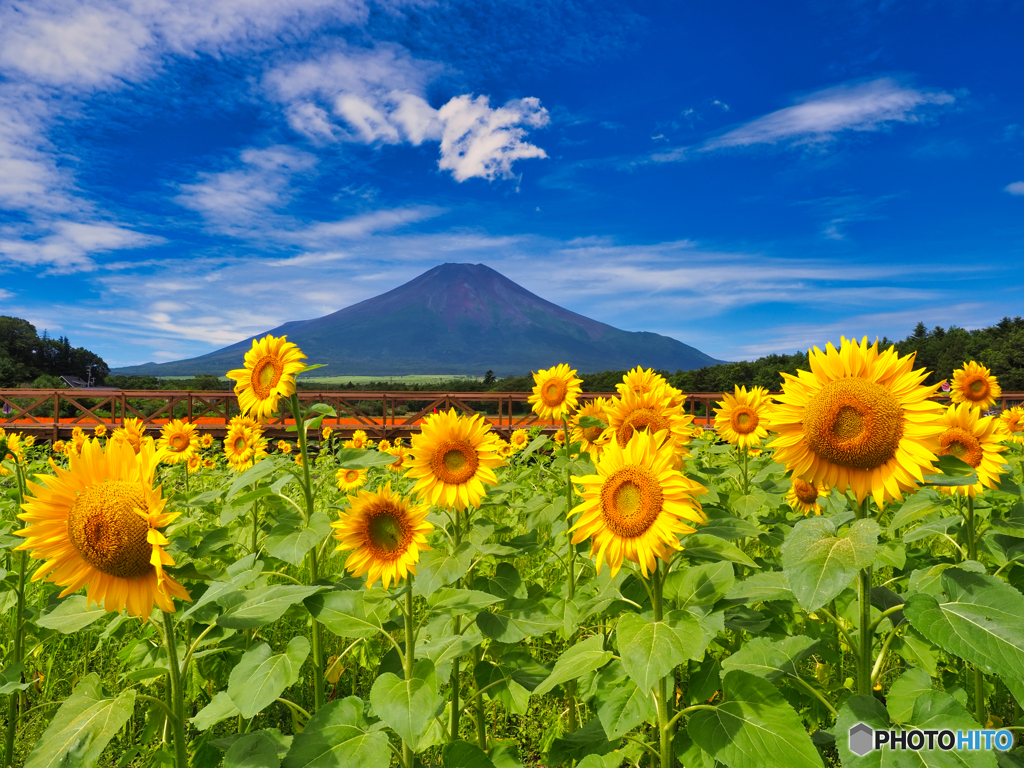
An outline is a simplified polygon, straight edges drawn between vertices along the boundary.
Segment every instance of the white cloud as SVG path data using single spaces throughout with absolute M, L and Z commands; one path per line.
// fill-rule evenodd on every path
M 523 141 L 528 128 L 538 128 L 547 125 L 549 121 L 547 110 L 541 107 L 538 99 L 531 97 L 508 102 L 504 107 L 492 109 L 486 96 L 473 97 L 465 95 L 451 100 L 439 110 L 439 117 L 444 126 L 441 143 L 441 159 L 438 166 L 443 170 L 451 170 L 454 178 L 460 182 L 473 177 L 490 178 L 511 176 L 511 164 L 518 159 L 548 157 L 544 150 Z
M 947 105 L 954 102 L 954 96 L 943 92 L 930 92 L 902 86 L 892 78 L 881 78 L 872 81 L 849 85 L 843 85 L 815 92 L 799 100 L 797 104 L 771 113 L 733 129 L 723 135 L 705 142 L 701 149 L 705 151 L 762 144 L 826 142 L 845 131 L 879 131 L 892 123 L 921 121 L 921 109 L 928 106 Z
M 47 234 L 29 237 L 26 229 L 10 228 L 0 232 L 0 255 L 12 262 L 29 266 L 50 265 L 53 272 L 89 271 L 96 267 L 90 254 L 151 246 L 164 242 L 162 238 L 145 234 L 110 223 L 57 221 L 50 223 Z
M 1024 181 L 1018 181 L 1010 184 L 1005 187 L 1005 191 L 1012 195 L 1024 195 Z

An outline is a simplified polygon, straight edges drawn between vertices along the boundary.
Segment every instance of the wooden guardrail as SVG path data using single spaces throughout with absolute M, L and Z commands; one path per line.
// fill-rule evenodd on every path
M 222 437 L 231 418 L 240 412 L 234 391 L 78 389 L 48 390 L 18 389 L 0 389 L 0 427 L 55 440 L 69 437 L 76 426 L 90 432 L 100 423 L 111 429 L 121 426 L 126 418 L 139 418 L 147 431 L 156 432 L 172 418 L 180 418 L 196 424 L 203 431 Z M 298 399 L 305 404 L 324 403 L 334 408 L 339 416 L 325 418 L 323 424 L 347 436 L 359 428 L 375 439 L 406 436 L 416 431 L 424 418 L 434 412 L 453 408 L 467 414 L 482 413 L 496 430 L 506 436 L 516 429 L 540 426 L 546 431 L 553 431 L 561 425 L 539 420 L 526 402 L 530 392 L 447 392 L 441 391 L 373 392 L 367 391 L 321 392 L 300 390 Z M 685 407 L 698 423 L 704 423 L 723 393 L 686 393 Z M 287 436 L 286 428 L 294 420 L 280 416 L 267 425 L 268 434 L 274 437 Z M 999 407 L 1004 408 L 1024 402 L 1024 393 L 1003 393 Z M 611 396 L 615 393 L 583 393 L 581 401 Z M 948 395 L 940 393 L 936 399 L 948 401 Z

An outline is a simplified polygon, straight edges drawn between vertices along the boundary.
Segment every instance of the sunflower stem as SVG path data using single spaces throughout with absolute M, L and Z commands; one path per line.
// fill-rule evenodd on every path
M 297 392 L 293 392 L 290 398 L 290 406 L 295 423 L 302 462 L 302 483 L 306 506 L 306 519 L 307 525 L 315 510 L 315 503 L 310 476 L 306 429 Z M 311 642 L 313 662 L 314 705 L 313 712 L 315 713 L 324 705 L 324 670 L 320 623 L 315 618 L 311 618 Z M 315 584 L 319 577 L 317 548 L 313 547 L 309 552 L 310 584 Z
M 459 704 L 460 700 L 460 658 L 456 657 L 453 661 L 451 676 L 452 702 L 449 729 L 449 738 L 453 741 L 458 740 L 459 734 L 461 713 Z M 453 523 L 453 551 L 461 542 L 460 512 L 456 508 Z M 454 633 L 457 637 L 461 632 L 461 615 L 456 615 L 454 619 Z M 461 578 L 453 585 L 458 589 L 461 585 Z
M 974 686 L 973 696 L 974 702 L 974 713 L 976 718 L 981 725 L 985 726 L 988 719 L 985 704 L 984 681 L 983 671 L 976 665 L 972 665 Z M 966 531 L 968 550 L 967 554 L 969 560 L 978 560 L 977 547 L 976 522 L 975 516 L 974 497 L 968 494 L 967 498 L 966 521 Z
M 657 689 L 660 744 L 660 768 L 671 768 L 675 762 L 672 748 L 675 722 L 673 715 L 668 686 L 670 677 L 674 680 L 674 670 L 670 675 L 663 677 L 658 683 Z M 664 616 L 663 603 L 663 588 L 664 580 L 667 576 L 667 565 L 664 574 L 661 573 L 662 566 L 659 561 L 651 574 L 654 620 L 658 622 L 662 621 Z
M 861 568 L 857 578 L 859 605 L 859 624 L 858 638 L 859 652 L 856 659 L 857 667 L 857 690 L 860 695 L 871 696 L 873 688 L 872 679 L 872 666 L 873 632 L 871 616 L 871 597 L 872 567 Z M 855 506 L 855 511 L 857 519 L 864 519 L 868 518 L 870 498 L 866 498 Z
M 27 552 L 22 551 L 18 553 L 18 577 L 17 600 L 12 631 L 14 642 L 12 660 L 14 664 L 22 663 L 24 655 L 25 576 L 27 565 Z M 13 766 L 15 740 L 20 717 L 20 703 L 23 694 L 19 691 L 13 691 L 9 696 L 8 714 L 4 756 L 5 756 L 4 766 Z M 23 503 L 25 490 L 23 471 L 20 461 L 15 456 L 15 481 L 17 496 L 16 508 L 20 510 Z
M 165 646 L 168 654 L 168 661 L 170 685 L 171 708 L 174 716 L 171 721 L 175 753 L 175 760 L 176 768 L 188 768 L 188 759 L 184 723 L 184 701 L 181 674 L 181 669 L 178 662 L 173 614 L 162 612 L 163 616 Z
M 570 515 L 572 508 L 572 493 L 571 470 L 569 466 L 571 456 L 570 449 L 570 441 L 567 418 L 564 414 L 562 418 L 564 443 L 564 452 L 566 460 L 566 514 Z M 567 729 L 570 734 L 578 729 L 576 686 L 576 680 L 567 681 L 565 686 L 568 699 L 568 722 Z M 568 600 L 573 600 L 575 596 L 575 564 L 576 554 L 571 535 L 567 532 L 569 538 L 568 577 Z M 575 632 L 570 640 L 570 645 L 575 644 Z
M 405 600 L 405 677 L 405 681 L 411 681 L 413 677 L 413 670 L 415 662 L 415 634 L 413 618 L 413 574 L 409 572 Z M 403 741 L 402 749 L 403 755 L 403 761 L 405 768 L 414 768 L 414 756 L 412 748 L 409 744 Z

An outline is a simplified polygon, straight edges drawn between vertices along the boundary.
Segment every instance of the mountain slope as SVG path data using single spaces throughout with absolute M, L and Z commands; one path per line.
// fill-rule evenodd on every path
M 639 365 L 672 371 L 717 364 L 717 360 L 676 340 L 655 333 L 623 331 L 569 311 L 539 297 L 483 264 L 443 264 L 388 292 L 320 318 L 289 322 L 268 332 L 297 343 L 312 363 L 327 363 L 330 367 L 324 375 L 402 375 L 420 373 L 482 374 L 491 369 L 499 376 L 518 375 L 566 361 L 581 372 L 623 369 Z M 113 373 L 164 376 L 223 372 L 240 366 L 245 351 L 252 347 L 249 339 L 197 358 L 160 364 L 150 363 L 118 369 Z

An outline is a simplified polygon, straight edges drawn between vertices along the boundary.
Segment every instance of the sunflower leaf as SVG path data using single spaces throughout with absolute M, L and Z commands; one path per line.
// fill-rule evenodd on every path
M 541 695 L 570 680 L 575 680 L 585 673 L 593 671 L 605 665 L 613 656 L 612 652 L 604 649 L 604 638 L 600 633 L 572 646 L 558 658 L 550 675 L 533 691 L 533 695 Z
M 231 672 L 227 692 L 243 717 L 251 718 L 275 701 L 289 687 L 298 681 L 301 666 L 307 657 L 310 649 L 309 641 L 303 636 L 292 637 L 284 653 L 273 655 L 267 643 L 261 643 L 247 651 Z
M 862 569 L 873 564 L 877 556 L 880 529 L 876 521 L 867 519 L 856 520 L 845 535 L 837 536 L 836 526 L 830 518 L 815 517 L 799 521 L 787 536 L 781 548 L 783 569 L 792 590 L 801 606 L 808 612 L 814 611 L 826 604 L 849 586 L 854 576 Z
M 411 679 L 405 681 L 389 671 L 377 677 L 370 691 L 370 700 L 376 714 L 408 744 L 416 751 L 422 741 L 426 738 L 437 707 L 437 681 L 433 664 L 428 658 L 416 662 Z
M 92 624 L 105 616 L 107 612 L 102 606 L 97 605 L 90 608 L 87 597 L 80 595 L 74 595 L 58 603 L 56 607 L 37 619 L 36 624 L 42 627 L 55 630 L 64 634 L 73 634 Z
M 301 732 L 297 733 L 282 764 L 282 768 L 386 768 L 391 764 L 391 751 L 386 733 L 368 724 L 363 712 L 363 701 L 355 696 L 330 702 L 313 715 Z

